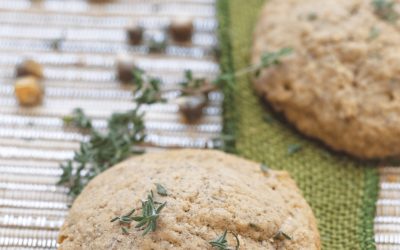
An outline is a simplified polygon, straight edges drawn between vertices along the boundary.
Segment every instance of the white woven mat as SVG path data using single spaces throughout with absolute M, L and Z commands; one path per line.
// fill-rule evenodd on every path
M 400 167 L 380 167 L 380 186 L 379 199 L 377 203 L 377 210 L 375 220 L 375 240 L 377 244 L 377 249 L 382 250 L 400 250 Z
M 112 4 L 90 5 L 84 0 L 31 0 L 0 0 L 0 249 L 55 249 L 57 233 L 67 212 L 69 199 L 64 188 L 55 185 L 61 172 L 58 166 L 59 162 L 70 158 L 82 138 L 80 134 L 64 129 L 60 118 L 76 107 L 81 107 L 102 125 L 110 112 L 132 108 L 130 91 L 123 87 L 115 78 L 114 64 L 116 55 L 121 52 L 127 52 L 138 58 L 140 66 L 156 76 L 162 76 L 168 89 L 181 80 L 183 69 L 193 69 L 197 74 L 211 76 L 217 74 L 219 68 L 212 56 L 212 48 L 217 42 L 216 33 L 215 0 L 115 0 Z M 176 104 L 155 105 L 148 109 L 145 123 L 149 134 L 148 141 L 162 147 L 204 147 L 208 140 L 221 132 L 221 93 L 214 93 L 209 107 L 203 120 L 197 125 L 185 125 L 178 114 Z M 400 168 L 381 168 L 381 188 L 375 223 L 375 237 L 378 249 L 400 249 Z M 126 44 L 124 28 L 129 22 L 136 20 L 146 27 L 146 34 L 150 35 L 166 26 L 173 16 L 186 15 L 194 17 L 196 30 L 191 47 L 171 44 L 164 55 L 148 55 L 146 46 L 130 46 Z M 36 108 L 20 108 L 13 97 L 14 70 L 16 63 L 27 57 L 32 58 L 44 65 L 46 93 L 44 105 Z M 52 46 L 55 40 L 65 38 L 57 52 Z
M 73 153 L 82 137 L 79 133 L 63 128 L 61 117 L 70 113 L 73 108 L 80 107 L 97 120 L 99 125 L 105 124 L 105 119 L 111 112 L 126 110 L 133 107 L 131 92 L 115 79 L 115 59 L 118 53 L 126 52 L 136 57 L 140 67 L 155 76 L 162 76 L 166 88 L 172 87 L 183 78 L 183 69 L 191 69 L 197 74 L 211 77 L 219 72 L 219 66 L 213 59 L 212 48 L 217 44 L 214 0 L 178 0 L 174 1 L 160 0 L 116 0 L 109 4 L 91 5 L 83 0 L 47 0 L 39 1 L 17 0 L 0 0 L 0 188 L 0 249 L 55 249 L 58 230 L 67 212 L 69 199 L 64 188 L 55 185 L 61 172 L 58 166 L 60 162 L 72 157 Z M 211 103 L 200 123 L 195 125 L 185 125 L 177 112 L 177 106 L 172 103 L 151 106 L 147 109 L 146 126 L 149 135 L 146 140 L 160 147 L 204 147 L 208 140 L 217 136 L 221 130 L 221 94 L 216 92 L 211 95 Z M 126 44 L 125 26 L 135 20 L 145 25 L 145 36 L 161 30 L 177 15 L 193 16 L 195 31 L 192 45 L 181 46 L 171 43 L 165 54 L 149 55 L 145 45 L 133 47 Z M 44 66 L 46 93 L 43 105 L 35 108 L 19 108 L 13 95 L 14 72 L 16 63 L 27 57 L 32 58 Z M 53 49 L 54 40 L 64 38 L 57 51 Z M 158 150 L 154 147 L 147 150 Z

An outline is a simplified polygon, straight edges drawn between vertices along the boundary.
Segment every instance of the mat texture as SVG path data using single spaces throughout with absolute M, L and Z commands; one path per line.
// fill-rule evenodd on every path
M 332 152 L 320 144 L 304 137 L 296 131 L 282 119 L 271 112 L 253 92 L 249 79 L 242 78 L 235 81 L 235 88 L 226 88 L 225 119 L 225 133 L 232 134 L 236 137 L 236 153 L 247 158 L 262 162 L 275 169 L 284 169 L 290 172 L 300 187 L 318 219 L 323 249 L 375 249 L 373 230 L 373 224 L 378 188 L 378 172 L 373 164 L 359 162 L 346 156 Z M 218 4 L 223 57 L 222 62 L 224 71 L 229 71 L 247 66 L 251 49 L 253 28 L 264 0 L 220 0 Z M 301 149 L 297 151 L 292 149 Z
M 67 213 L 72 198 L 67 195 L 68 189 L 56 184 L 62 174 L 59 164 L 73 157 L 73 151 L 79 148 L 79 142 L 87 138 L 79 132 L 63 125 L 62 118 L 79 106 L 93 119 L 95 128 L 103 130 L 112 112 L 122 112 L 135 108 L 130 87 L 120 83 L 116 76 L 116 62 L 120 53 L 132 56 L 138 66 L 154 77 L 160 77 L 163 81 L 162 90 L 177 89 L 183 78 L 183 71 L 190 68 L 197 77 L 215 77 L 219 72 L 219 66 L 214 57 L 214 47 L 217 43 L 217 22 L 215 16 L 215 0 L 113 0 L 99 5 L 87 0 L 70 0 L 66 1 L 44 0 L 39 1 L 25 0 L 0 0 L 0 250 L 57 250 L 57 235 Z M 213 144 L 213 138 L 218 137 L 222 129 L 222 94 L 218 91 L 210 93 L 210 102 L 198 124 L 184 124 L 174 99 L 179 92 L 169 91 L 165 97 L 170 100 L 161 104 L 143 107 L 146 112 L 146 140 L 145 151 L 150 152 L 171 148 L 190 147 L 203 148 Z M 159 37 L 164 28 L 178 15 L 193 18 L 195 28 L 192 43 L 183 45 L 169 41 L 165 53 L 148 53 L 149 48 L 147 42 L 137 45 L 128 45 L 126 37 L 126 27 L 136 22 L 144 27 L 146 38 Z M 46 89 L 42 105 L 35 107 L 21 107 L 14 96 L 15 66 L 27 57 L 43 65 L 44 75 L 43 83 Z

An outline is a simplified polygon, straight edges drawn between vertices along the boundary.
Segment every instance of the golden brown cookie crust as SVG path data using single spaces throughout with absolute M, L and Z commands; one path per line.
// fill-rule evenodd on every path
M 108 170 L 91 181 L 74 203 L 59 235 L 60 249 L 66 250 L 73 249 L 139 249 L 143 250 L 174 249 L 212 249 L 208 242 L 222 234 L 225 229 L 235 232 L 239 235 L 241 249 L 271 249 L 306 250 L 320 249 L 320 242 L 315 219 L 312 212 L 293 181 L 286 172 L 270 170 L 268 174 L 261 172 L 259 164 L 217 151 L 205 150 L 178 150 L 159 153 L 152 153 L 130 159 Z M 122 235 L 119 223 L 110 223 L 110 219 L 128 212 L 133 207 L 139 207 L 140 202 L 151 189 L 155 190 L 154 183 L 161 183 L 168 191 L 169 195 L 165 197 L 155 195 L 157 200 L 168 203 L 159 216 L 157 231 L 141 236 L 142 232 L 132 228 L 129 235 Z M 280 229 L 292 237 L 292 240 L 271 240 Z M 231 246 L 235 245 L 234 239 L 229 235 L 228 240 Z
M 255 29 L 253 49 L 253 62 L 257 63 L 262 52 L 278 50 L 283 47 L 293 47 L 294 53 L 285 59 L 281 65 L 263 71 L 260 77 L 254 80 L 254 85 L 258 93 L 267 99 L 277 111 L 281 112 L 304 134 L 321 140 L 336 150 L 343 151 L 361 158 L 379 158 L 400 156 L 400 36 L 398 24 L 385 21 L 376 15 L 371 0 L 269 0 L 262 11 L 260 19 Z

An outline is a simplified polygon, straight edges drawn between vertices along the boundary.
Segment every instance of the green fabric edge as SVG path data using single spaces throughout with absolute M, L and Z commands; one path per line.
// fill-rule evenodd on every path
M 376 202 L 378 198 L 379 182 L 379 177 L 377 169 L 368 167 L 365 171 L 364 180 L 365 183 L 364 188 L 363 203 L 361 208 L 360 223 L 358 233 L 359 243 L 360 249 L 376 249 L 374 239 L 374 230 L 373 230 L 376 207 Z M 229 4 L 230 6 L 229 0 L 217 0 L 217 13 L 219 24 L 219 39 L 222 53 L 221 60 L 221 68 L 222 72 L 234 72 L 234 67 L 230 31 L 231 22 L 230 21 Z M 224 123 L 223 130 L 224 134 L 236 136 L 237 132 L 237 123 L 240 114 L 237 110 L 235 103 L 235 96 L 233 92 L 237 90 L 227 86 L 223 90 L 225 96 L 223 105 L 224 109 Z M 236 153 L 236 143 L 232 144 Z
M 221 54 L 220 61 L 220 65 L 222 73 L 228 73 L 234 71 L 233 60 L 231 51 L 232 51 L 231 41 L 229 33 L 230 21 L 230 15 L 227 13 L 229 8 L 229 0 L 217 0 L 218 33 L 218 38 L 219 38 Z M 237 111 L 234 106 L 229 105 L 234 102 L 234 85 L 226 85 L 223 89 L 224 98 L 223 105 L 223 134 L 228 135 L 235 139 L 231 141 L 227 142 L 229 144 L 225 147 L 225 151 L 232 153 L 236 153 L 236 145 L 235 136 L 237 128 L 236 127 L 236 122 L 238 115 Z
M 362 209 L 363 213 L 362 217 L 362 225 L 359 226 L 363 230 L 360 234 L 361 249 L 372 250 L 376 249 L 375 245 L 374 236 L 374 220 L 376 212 L 376 203 L 378 199 L 379 187 L 379 175 L 376 168 L 370 168 L 366 170 L 365 177 L 365 183 L 364 200 Z

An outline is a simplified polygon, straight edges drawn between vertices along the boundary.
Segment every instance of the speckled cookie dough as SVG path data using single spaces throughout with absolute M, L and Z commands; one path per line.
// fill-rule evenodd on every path
M 254 80 L 254 85 L 258 93 L 267 99 L 277 111 L 281 112 L 304 134 L 319 139 L 336 150 L 343 151 L 361 158 L 374 158 L 395 157 L 400 155 L 400 44 L 399 21 L 387 21 L 377 15 L 371 0 L 269 0 L 262 11 L 260 19 L 255 29 L 253 51 L 253 63 L 258 62 L 260 55 L 266 51 L 274 51 L 284 47 L 291 47 L 295 50 L 292 55 L 284 59 L 281 65 L 263 71 L 260 77 Z
M 309 250 L 320 249 L 320 242 L 315 219 L 312 212 L 294 182 L 286 172 L 270 170 L 266 173 L 260 170 L 260 164 L 217 151 L 205 150 L 176 150 L 148 154 L 130 159 L 106 171 L 91 181 L 74 203 L 59 235 L 59 249 L 67 250 L 86 249 L 116 249 L 120 250 L 127 249 L 153 250 L 166 249 L 212 249 L 208 242 L 223 234 L 225 230 L 237 233 L 240 241 L 241 249 L 268 249 Z M 122 234 L 119 223 L 110 223 L 111 219 L 127 212 L 134 207 L 139 207 L 141 199 L 145 199 L 149 190 L 155 190 L 155 183 L 160 183 L 168 190 L 168 196 L 155 195 L 155 199 L 161 202 L 168 202 L 159 217 L 157 230 L 142 237 L 142 231 L 135 230 L 133 224 L 128 235 Z M 292 239 L 273 239 L 279 230 L 288 234 Z M 235 240 L 231 234 L 227 238 L 230 247 L 235 246 Z

